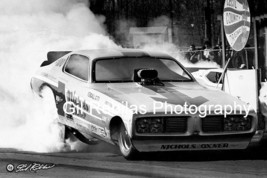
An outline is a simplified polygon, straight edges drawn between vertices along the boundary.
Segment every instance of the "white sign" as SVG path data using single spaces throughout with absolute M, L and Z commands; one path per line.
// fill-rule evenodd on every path
M 232 71 L 228 69 L 224 79 L 224 91 L 234 96 L 247 103 L 248 104 L 250 104 L 252 109 L 257 110 L 258 95 L 257 90 L 256 74 L 257 74 L 256 70 L 253 69 L 249 70 L 236 70 Z

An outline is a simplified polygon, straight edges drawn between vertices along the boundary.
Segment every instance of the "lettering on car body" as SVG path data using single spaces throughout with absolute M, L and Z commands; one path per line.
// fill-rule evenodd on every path
M 91 124 L 91 131 L 98 135 L 99 135 L 103 137 L 107 137 L 106 129 L 93 124 Z
M 72 109 L 72 114 L 78 116 L 82 118 L 85 118 L 86 117 L 86 113 L 83 111 L 88 111 L 89 109 L 89 107 L 84 99 L 78 96 L 74 90 L 73 92 L 68 90 L 66 94 L 66 99 L 68 103 L 69 101 L 69 105 L 67 105 L 67 109 Z M 71 106 L 75 106 L 76 107 L 71 107 Z
M 84 119 L 83 119 L 78 116 L 74 116 L 74 120 L 75 124 L 81 128 L 82 129 L 88 130 L 86 129 L 88 129 L 92 132 L 98 135 L 103 137 L 107 137 L 108 135 L 108 131 L 107 129 L 92 123 Z
M 88 92 L 88 97 L 94 100 L 99 101 L 100 100 L 100 96 L 97 95 L 91 92 Z
M 164 150 L 171 150 L 188 149 L 206 149 L 223 148 L 228 148 L 229 146 L 229 144 L 227 143 L 217 143 L 213 144 L 175 144 L 165 145 L 161 145 L 161 149 Z

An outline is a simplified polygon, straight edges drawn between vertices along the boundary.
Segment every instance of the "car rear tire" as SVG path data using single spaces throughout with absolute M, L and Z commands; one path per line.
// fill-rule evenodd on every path
M 57 110 L 55 100 L 54 94 L 51 88 L 47 86 L 44 86 L 41 91 L 41 95 L 43 99 L 44 108 L 43 108 L 45 112 L 43 113 L 45 114 L 47 119 L 49 119 L 50 127 L 52 127 L 56 128 L 54 134 L 57 134 L 54 136 L 57 136 L 60 142 L 62 142 L 66 143 L 66 139 L 67 139 L 69 135 L 68 132 L 69 131 L 64 124 L 59 123 Z
M 120 149 L 122 156 L 128 160 L 130 160 L 137 159 L 138 153 L 138 152 L 134 147 L 131 140 L 130 136 L 129 136 L 127 131 L 124 125 L 122 124 L 121 123 L 120 130 L 118 140 L 118 145 Z

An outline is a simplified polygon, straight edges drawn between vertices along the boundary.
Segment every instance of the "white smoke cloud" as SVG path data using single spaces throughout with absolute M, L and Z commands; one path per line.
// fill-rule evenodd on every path
M 40 101 L 40 99 L 34 97 L 30 89 L 30 80 L 40 65 L 43 60 L 46 60 L 46 53 L 51 50 L 68 50 L 118 47 L 115 43 L 107 37 L 105 30 L 99 20 L 103 21 L 104 17 L 97 17 L 90 11 L 86 0 L 29 0 L 25 1 L 15 0 L 2 0 L 0 3 L 0 37 L 1 41 L 0 46 L 0 111 L 1 115 L 0 122 L 0 147 L 9 148 L 13 148 L 21 150 L 43 152 L 64 150 L 64 146 L 54 134 L 57 129 L 50 124 L 51 122 L 43 112 L 43 108 L 46 105 Z
M 124 44 L 122 45 L 128 46 L 132 46 L 131 35 L 129 34 L 130 28 L 135 27 L 136 27 L 136 21 L 131 19 L 121 19 L 116 21 L 115 20 L 116 31 L 115 29 L 115 34 L 118 40 Z

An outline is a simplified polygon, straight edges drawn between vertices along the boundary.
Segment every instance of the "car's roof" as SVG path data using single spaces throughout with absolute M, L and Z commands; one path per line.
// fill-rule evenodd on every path
M 147 51 L 138 49 L 122 48 L 112 49 L 114 48 L 110 49 L 103 49 L 87 50 L 73 51 L 73 53 L 87 56 L 92 60 L 98 58 L 103 58 L 122 57 L 141 57 L 143 56 L 154 57 L 168 58 L 172 57 L 167 54 L 162 52 L 152 51 Z

